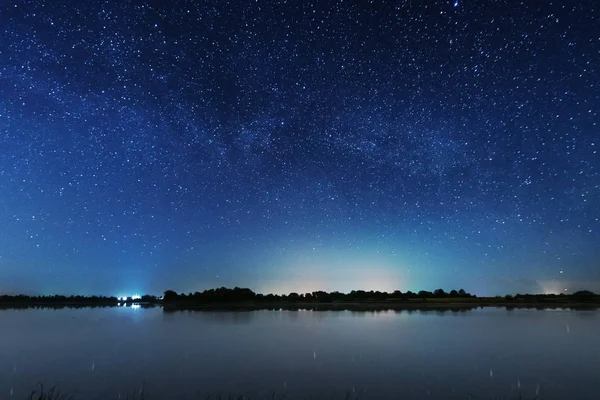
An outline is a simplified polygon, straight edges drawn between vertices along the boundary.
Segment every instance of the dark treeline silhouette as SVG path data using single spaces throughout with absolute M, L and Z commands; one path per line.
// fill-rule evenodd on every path
M 165 303 L 181 302 L 194 303 L 217 303 L 224 302 L 228 303 L 241 302 L 295 302 L 310 303 L 353 302 L 382 302 L 398 300 L 441 299 L 477 298 L 461 289 L 457 291 L 453 290 L 447 293 L 442 289 L 438 289 L 432 292 L 422 291 L 416 293 L 409 291 L 405 292 L 395 291 L 391 293 L 376 291 L 353 290 L 349 293 L 317 291 L 301 294 L 293 292 L 287 295 L 264 294 L 258 294 L 247 288 L 236 287 L 232 289 L 221 287 L 221 288 L 206 290 L 202 292 L 196 292 L 187 294 L 183 293 L 179 294 L 172 290 L 165 291 L 163 298 Z
M 600 295 L 598 295 L 593 292 L 585 290 L 581 290 L 570 294 L 563 294 L 565 293 L 557 294 L 525 294 L 507 295 L 503 297 L 495 297 L 495 299 L 511 302 L 553 302 L 569 301 L 580 302 L 600 302 Z
M 11 295 L 10 295 L 2 295 L 0 298 L 0 304 L 6 303 L 15 304 L 78 304 L 94 305 L 92 304 L 101 305 L 116 305 L 120 302 L 117 297 L 93 296 L 86 296 L 76 295 L 66 296 L 62 295 L 44 296 Z
M 16 306 L 23 305 L 26 307 L 40 305 L 77 307 L 110 306 L 117 306 L 121 304 L 148 303 L 154 304 L 159 302 L 158 296 L 145 295 L 138 299 L 134 300 L 129 296 L 125 301 L 113 296 L 109 297 L 103 296 L 87 296 L 75 295 L 67 296 L 63 295 L 41 296 L 13 295 L 0 295 L 0 306 L 7 305 Z
M 220 288 L 186 294 L 168 290 L 164 292 L 163 300 L 165 304 L 172 303 L 202 304 L 221 303 L 241 303 L 245 302 L 262 303 L 326 303 L 341 302 L 364 303 L 376 303 L 404 301 L 408 302 L 412 301 L 421 302 L 429 301 L 438 303 L 449 302 L 461 303 L 486 302 L 496 303 L 553 302 L 600 302 L 600 296 L 590 291 L 580 291 L 569 295 L 563 294 L 558 295 L 552 294 L 522 294 L 492 297 L 478 297 L 469 293 L 462 289 L 447 292 L 442 289 L 438 289 L 431 292 L 427 291 L 411 292 L 413 291 L 402 292 L 398 290 L 391 293 L 376 291 L 353 290 L 349 293 L 316 291 L 302 294 L 293 292 L 286 295 L 269 294 L 265 295 L 256 293 L 249 289 L 236 287 L 232 289 L 222 287 Z
M 216 308 L 288 308 L 337 309 L 346 307 L 350 304 L 357 309 L 364 308 L 409 307 L 413 308 L 420 304 L 428 304 L 428 308 L 436 305 L 444 307 L 474 307 L 488 305 L 496 305 L 510 307 L 561 304 L 600 304 L 600 295 L 584 290 L 569 294 L 521 294 L 491 297 L 478 297 L 469 293 L 462 289 L 447 292 L 442 289 L 414 292 L 410 291 L 402 292 L 398 290 L 390 292 L 354 290 L 349 293 L 317 291 L 309 293 L 291 293 L 284 295 L 256 293 L 249 289 L 236 287 L 232 289 L 223 287 L 185 294 L 167 290 L 162 298 L 151 295 L 145 295 L 135 301 L 130 297 L 124 300 L 116 297 L 94 296 L 66 296 L 62 295 L 46 296 L 0 295 L 0 308 L 38 308 L 46 306 L 54 308 L 69 307 L 100 307 L 139 304 L 149 306 L 163 304 L 170 307 L 198 307 L 208 308 L 212 306 Z

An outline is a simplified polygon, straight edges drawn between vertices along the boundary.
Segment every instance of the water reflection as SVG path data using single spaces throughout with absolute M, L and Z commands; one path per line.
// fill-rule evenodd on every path
M 200 392 L 227 395 L 243 394 L 253 398 L 270 398 L 273 392 L 287 392 L 286 399 L 330 398 L 341 399 L 349 392 L 366 399 L 421 399 L 427 396 L 438 399 L 466 399 L 470 392 L 479 398 L 533 398 L 537 393 L 545 399 L 595 399 L 600 390 L 595 368 L 600 357 L 600 314 L 592 311 L 553 311 L 489 309 L 427 310 L 386 310 L 238 311 L 234 312 L 148 309 L 140 307 L 94 308 L 9 310 L 0 312 L 3 339 L 0 344 L 0 398 L 16 397 L 24 399 L 37 382 L 58 386 L 78 399 L 111 399 L 145 385 L 150 398 L 179 398 Z
M 122 308 L 128 308 L 135 309 L 144 308 L 142 309 L 160 308 L 161 306 L 156 304 L 140 303 L 117 303 L 116 305 L 96 304 L 0 304 L 0 310 L 23 310 L 28 309 L 37 310 L 51 310 L 74 309 L 99 309 Z

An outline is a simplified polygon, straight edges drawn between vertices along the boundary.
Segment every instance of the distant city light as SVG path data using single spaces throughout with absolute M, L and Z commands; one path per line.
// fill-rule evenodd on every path
M 121 301 L 128 301 L 128 298 L 131 302 L 131 300 L 135 301 L 136 300 L 141 300 L 141 296 L 137 294 L 130 296 L 126 296 L 118 297 L 118 300 Z
M 131 307 L 133 309 L 139 309 L 141 306 L 138 304 L 132 304 Z

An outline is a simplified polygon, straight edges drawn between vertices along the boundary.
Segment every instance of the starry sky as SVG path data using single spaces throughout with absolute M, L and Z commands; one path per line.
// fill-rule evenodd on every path
M 134 292 L 160 294 L 165 288 L 186 292 L 221 286 L 245 286 L 259 292 L 452 289 L 461 287 L 478 295 L 567 292 L 584 288 L 600 291 L 600 29 L 600 6 L 594 1 L 277 1 L 88 1 L 0 0 L 0 293 L 129 295 Z

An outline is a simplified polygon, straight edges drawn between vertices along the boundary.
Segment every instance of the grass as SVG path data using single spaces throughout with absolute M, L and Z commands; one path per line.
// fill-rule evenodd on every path
M 29 395 L 27 400 L 74 400 L 73 396 L 61 393 L 55 386 L 45 390 L 43 385 L 39 384 L 39 389 L 34 389 Z M 251 398 L 244 395 L 229 395 L 225 397 L 219 394 L 213 395 L 208 393 L 203 397 L 198 393 L 195 399 L 212 400 L 251 400 Z M 142 386 L 138 393 L 134 393 L 125 397 L 125 400 L 148 400 L 144 387 Z M 360 396 L 361 392 L 357 393 L 353 393 L 349 391 L 343 399 L 344 400 L 360 400 Z M 269 400 L 284 400 L 287 393 L 278 394 L 274 392 L 270 397 L 265 398 Z M 477 400 L 481 398 L 471 393 L 468 393 L 467 399 L 472 400 Z M 517 399 L 516 397 L 515 400 L 527 400 L 520 393 Z M 529 400 L 540 400 L 539 396 L 537 395 Z M 307 400 L 316 400 L 320 399 L 319 397 L 315 398 L 311 396 Z M 325 400 L 335 400 L 332 396 Z M 185 399 L 185 397 L 181 397 L 181 399 Z M 494 400 L 498 399 L 496 396 Z
M 28 400 L 72 400 L 72 397 L 69 395 L 63 395 L 56 387 L 52 387 L 49 389 L 45 390 L 43 385 L 41 383 L 39 390 L 33 390 L 28 397 Z

